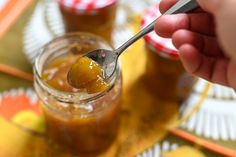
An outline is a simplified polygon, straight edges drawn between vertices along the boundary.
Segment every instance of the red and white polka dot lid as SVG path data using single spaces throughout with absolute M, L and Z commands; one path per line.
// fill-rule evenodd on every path
M 161 56 L 173 59 L 178 59 L 179 57 L 178 51 L 177 50 L 172 43 L 171 39 L 163 38 L 159 36 L 153 31 L 154 32 L 152 32 L 148 34 L 144 37 L 145 42 L 147 43 L 157 50 L 157 54 L 158 52 Z M 148 9 L 144 15 L 141 22 L 142 27 L 144 27 L 151 23 L 152 22 L 158 17 L 162 14 L 160 13 L 159 8 L 159 2 Z
M 81 13 L 95 13 L 100 10 L 117 2 L 117 0 L 57 0 L 60 5 L 61 6 L 68 10 L 69 10 Z

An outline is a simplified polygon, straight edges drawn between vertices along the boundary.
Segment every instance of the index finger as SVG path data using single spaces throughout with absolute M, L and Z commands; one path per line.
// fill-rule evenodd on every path
M 166 11 L 178 1 L 176 0 L 161 0 L 160 4 L 159 5 L 160 12 L 163 13 Z

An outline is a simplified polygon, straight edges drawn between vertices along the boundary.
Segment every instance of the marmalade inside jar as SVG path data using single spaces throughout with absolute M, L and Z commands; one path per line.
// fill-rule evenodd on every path
M 87 104 L 69 104 L 56 102 L 47 105 L 43 105 L 43 111 L 45 116 L 47 132 L 53 141 L 67 148 L 75 154 L 95 154 L 103 152 L 110 146 L 116 137 L 119 124 L 119 104 L 120 98 L 114 96 L 117 95 L 117 90 L 111 90 L 107 96 L 106 95 L 102 98 L 97 100 Z M 69 92 L 92 93 L 104 90 L 104 86 L 103 83 L 98 83 L 96 77 L 101 75 L 101 69 L 95 66 L 95 70 L 94 73 L 89 73 L 92 71 L 87 71 L 90 64 L 89 60 L 82 58 L 82 60 L 77 60 L 81 56 L 69 54 L 67 55 L 58 57 L 54 59 L 43 68 L 42 79 L 50 86 L 60 91 Z M 85 82 L 81 87 L 81 89 L 77 89 L 71 86 L 67 81 L 67 75 L 71 67 L 76 60 L 80 63 L 76 66 L 81 66 L 77 70 L 81 70 L 86 76 L 76 75 L 77 79 Z

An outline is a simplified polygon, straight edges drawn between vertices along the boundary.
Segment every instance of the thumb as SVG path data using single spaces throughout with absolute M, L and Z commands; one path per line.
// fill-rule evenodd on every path
M 221 5 L 221 2 L 225 0 L 197 0 L 198 3 L 202 9 L 213 14 L 214 15 L 216 14 L 219 9 Z

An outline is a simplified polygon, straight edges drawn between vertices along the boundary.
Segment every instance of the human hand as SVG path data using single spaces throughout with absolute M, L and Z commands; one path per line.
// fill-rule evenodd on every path
M 197 0 L 202 9 L 198 9 L 189 14 L 167 15 L 158 19 L 155 26 L 156 33 L 163 37 L 172 38 L 173 43 L 179 51 L 181 60 L 187 72 L 196 75 L 212 82 L 228 86 L 236 89 L 236 8 L 235 10 L 236 0 Z M 174 4 L 175 4 L 177 0 L 162 0 L 160 4 L 160 11 L 163 13 Z

